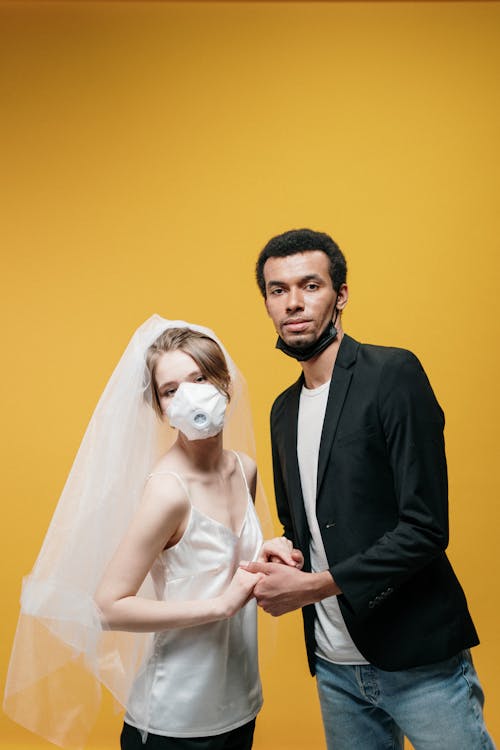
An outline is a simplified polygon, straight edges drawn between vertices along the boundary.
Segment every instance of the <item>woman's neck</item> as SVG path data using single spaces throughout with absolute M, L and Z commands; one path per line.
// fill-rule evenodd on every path
M 202 472 L 213 472 L 220 471 L 223 461 L 223 436 L 222 432 L 212 437 L 199 440 L 188 440 L 180 431 L 175 446 L 175 447 L 189 463 L 193 469 Z

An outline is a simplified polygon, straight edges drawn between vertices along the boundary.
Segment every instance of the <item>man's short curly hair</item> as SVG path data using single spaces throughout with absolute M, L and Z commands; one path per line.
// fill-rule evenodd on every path
M 266 298 L 266 291 L 263 270 L 265 262 L 270 258 L 277 257 L 284 257 L 300 253 L 317 250 L 322 251 L 328 256 L 330 265 L 330 272 L 333 288 L 338 292 L 341 285 L 346 282 L 347 272 L 346 260 L 341 250 L 332 238 L 325 233 L 319 232 L 304 228 L 291 230 L 274 237 L 268 242 L 259 255 L 256 266 L 256 277 L 259 288 L 264 298 Z

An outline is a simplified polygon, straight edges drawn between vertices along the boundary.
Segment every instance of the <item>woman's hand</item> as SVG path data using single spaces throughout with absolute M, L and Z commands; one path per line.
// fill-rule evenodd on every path
M 237 612 L 252 598 L 255 585 L 264 577 L 261 573 L 251 573 L 239 567 L 225 592 L 219 598 L 222 610 L 221 613 L 223 619 L 231 617 Z
M 277 537 L 269 540 L 266 540 L 262 546 L 257 559 L 258 562 L 272 562 L 285 564 L 302 570 L 304 559 L 300 550 L 293 548 L 292 542 L 285 537 Z

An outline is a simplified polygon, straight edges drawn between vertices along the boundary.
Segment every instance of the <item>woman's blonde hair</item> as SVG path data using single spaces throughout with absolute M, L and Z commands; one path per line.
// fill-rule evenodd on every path
M 199 367 L 203 376 L 230 399 L 230 387 L 231 379 L 226 360 L 220 347 L 215 341 L 205 334 L 186 328 L 173 328 L 165 330 L 148 349 L 146 355 L 146 363 L 150 378 L 151 388 L 151 402 L 154 410 L 161 418 L 162 414 L 155 375 L 157 363 L 163 353 L 171 351 L 180 350 L 192 357 Z

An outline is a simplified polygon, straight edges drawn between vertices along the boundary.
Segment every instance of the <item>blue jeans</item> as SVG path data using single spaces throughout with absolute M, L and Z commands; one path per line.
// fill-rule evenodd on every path
M 485 727 L 483 716 L 484 696 L 468 650 L 450 659 L 433 665 L 394 672 L 384 671 L 370 665 L 362 666 L 336 665 L 317 657 L 316 665 L 317 683 L 328 750 L 403 750 L 405 735 L 417 750 L 494 750 L 495 746 Z

